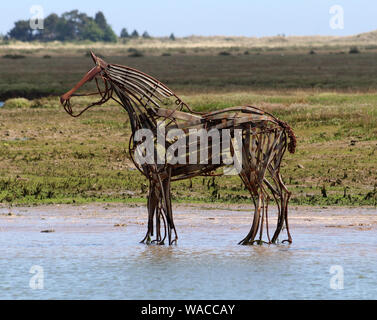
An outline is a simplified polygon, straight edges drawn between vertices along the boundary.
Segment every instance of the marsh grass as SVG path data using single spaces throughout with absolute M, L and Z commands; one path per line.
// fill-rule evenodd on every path
M 218 37 L 210 38 L 190 37 L 173 41 L 166 39 L 131 40 L 124 44 L 75 43 L 24 44 L 9 42 L 0 44 L 0 55 L 24 55 L 24 59 L 0 59 L 0 101 L 7 101 L 0 111 L 0 202 L 17 204 L 60 203 L 103 201 L 145 202 L 148 186 L 146 179 L 133 167 L 128 155 L 130 127 L 126 113 L 113 102 L 90 110 L 78 119 L 69 118 L 60 105 L 58 96 L 70 89 L 94 64 L 87 54 L 89 49 L 106 54 L 106 61 L 130 66 L 148 73 L 167 84 L 193 108 L 198 111 L 209 111 L 238 105 L 251 104 L 271 112 L 292 126 L 298 138 L 297 154 L 286 154 L 282 166 L 282 175 L 293 194 L 291 203 L 315 205 L 377 205 L 377 108 L 377 41 L 375 32 L 357 37 L 271 37 L 262 39 Z M 226 176 L 213 179 L 199 178 L 173 183 L 173 199 L 177 202 L 218 202 L 251 203 L 247 193 L 238 177 Z M 87 97 L 76 97 L 72 100 L 74 111 L 78 111 L 93 100 Z M 360 54 L 347 54 L 352 46 L 357 46 Z M 95 88 L 92 82 L 82 90 L 90 93 Z M 6 100 L 23 96 L 29 100 Z M 143 56 L 129 57 L 140 52 Z M 317 54 L 308 54 L 312 49 Z M 52 58 L 43 59 L 46 54 Z M 218 54 L 228 52 L 228 56 Z
M 14 99 L 9 99 L 5 101 L 3 108 L 11 108 L 9 109 L 16 108 L 22 108 L 22 107 L 26 108 L 31 106 L 31 101 L 25 98 L 12 98 Z
M 78 119 L 71 118 L 58 105 L 56 96 L 37 101 L 44 106 L 0 109 L 0 202 L 17 204 L 64 203 L 102 201 L 145 202 L 149 183 L 133 166 L 128 156 L 129 122 L 125 112 L 113 104 L 93 108 Z M 287 92 L 265 92 L 239 92 L 215 94 L 183 95 L 184 100 L 197 110 L 205 111 L 250 103 L 272 112 L 294 128 L 298 141 L 297 153 L 293 155 L 287 153 L 282 164 L 282 174 L 292 193 L 292 203 L 314 205 L 377 205 L 376 183 L 377 179 L 376 159 L 377 155 L 377 93 L 353 94 L 326 92 L 316 93 L 303 91 Z M 180 202 L 216 202 L 249 203 L 248 194 L 237 176 L 225 176 L 213 179 L 199 177 L 173 184 L 173 200 Z M 76 108 L 89 102 L 93 98 L 78 98 Z M 322 188 L 326 188 L 326 198 L 322 192 Z
M 5 54 L 7 55 L 3 55 L 2 58 L 5 59 L 11 59 L 15 60 L 18 59 L 22 59 L 26 58 L 26 56 L 17 54 Z
M 247 56 L 242 51 L 228 50 L 232 56 L 214 55 L 201 55 L 197 56 L 170 51 L 162 51 L 159 56 L 150 56 L 147 52 L 132 48 L 132 51 L 123 50 L 122 56 L 106 56 L 106 61 L 129 66 L 143 71 L 164 82 L 179 94 L 188 93 L 226 92 L 279 90 L 296 91 L 294 90 L 333 91 L 364 92 L 373 91 L 377 86 L 377 53 L 369 52 L 358 54 L 347 54 L 339 55 L 327 53 L 319 53 L 310 56 L 306 51 L 302 54 L 291 52 L 282 55 L 278 52 L 272 53 L 255 54 L 250 49 Z M 24 59 L 16 60 L 0 59 L 1 76 L 0 81 L 0 100 L 16 97 L 23 97 L 31 99 L 52 95 L 59 95 L 68 90 L 93 66 L 92 58 L 81 56 L 54 56 L 50 59 L 42 59 L 38 56 L 28 56 Z M 94 89 L 94 83 L 90 83 L 85 90 L 90 91 Z M 172 56 L 160 56 L 165 52 Z M 323 99 L 320 95 L 313 99 Z

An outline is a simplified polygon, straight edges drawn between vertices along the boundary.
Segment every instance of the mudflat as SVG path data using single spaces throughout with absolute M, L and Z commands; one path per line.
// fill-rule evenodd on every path
M 124 228 L 124 232 L 128 232 L 126 227 L 139 226 L 147 225 L 147 210 L 145 206 L 136 204 L 131 205 L 123 204 L 104 204 L 75 205 L 46 205 L 27 207 L 9 207 L 2 205 L 0 209 L 0 232 L 15 231 L 33 231 L 38 232 L 51 229 L 55 232 L 91 232 L 95 231 L 110 232 Z M 296 229 L 303 228 L 313 230 L 317 229 L 330 228 L 360 230 L 375 230 L 377 226 L 377 208 L 373 207 L 308 207 L 300 206 L 291 208 L 289 212 L 289 225 L 293 236 Z M 185 205 L 177 204 L 173 208 L 175 222 L 178 232 L 183 229 L 200 228 L 211 230 L 218 228 L 224 230 L 246 230 L 252 221 L 252 208 L 246 205 L 226 204 L 197 204 Z M 271 207 L 269 211 L 269 218 L 271 229 L 276 221 L 275 208 Z
M 351 208 L 290 207 L 290 229 L 293 239 L 293 244 L 281 243 L 286 237 L 284 229 L 277 245 L 262 245 L 242 246 L 236 244 L 248 233 L 252 220 L 250 208 L 243 205 L 202 205 L 174 205 L 174 216 L 179 238 L 177 245 L 146 245 L 138 243 L 146 233 L 147 212 L 144 205 L 102 204 L 83 205 L 46 205 L 31 207 L 0 207 L 0 298 L 5 299 L 375 299 L 377 295 L 376 246 L 377 209 L 365 207 Z M 276 217 L 272 206 L 269 216 L 270 232 L 272 232 Z M 35 288 L 35 276 L 42 281 L 40 288 Z M 264 229 L 264 240 L 267 235 Z

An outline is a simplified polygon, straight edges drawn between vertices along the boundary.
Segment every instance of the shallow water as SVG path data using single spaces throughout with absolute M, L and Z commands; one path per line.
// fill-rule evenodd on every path
M 3 101 L 0 101 L 0 107 L 3 107 L 4 103 Z
M 249 213 L 220 210 L 176 212 L 176 223 L 180 238 L 177 246 L 148 246 L 137 243 L 144 235 L 146 226 L 142 224 L 145 219 L 145 207 L 123 210 L 87 214 L 90 210 L 65 215 L 46 209 L 39 211 L 21 210 L 8 217 L 4 208 L 1 212 L 0 245 L 0 299 L 250 299 L 377 299 L 377 240 L 375 228 L 367 229 L 306 226 L 292 223 L 294 243 L 290 245 L 238 246 L 237 242 L 248 232 Z M 340 265 L 344 271 L 344 289 L 330 289 L 330 280 L 334 275 L 329 272 L 331 265 Z M 31 289 L 29 283 L 33 275 L 29 271 L 34 264 L 43 267 L 43 289 Z M 54 233 L 41 233 L 40 230 L 55 228 Z M 376 210 L 368 211 L 368 217 L 376 217 Z M 118 222 L 126 223 L 126 227 L 113 227 Z M 229 220 L 236 222 L 229 226 Z

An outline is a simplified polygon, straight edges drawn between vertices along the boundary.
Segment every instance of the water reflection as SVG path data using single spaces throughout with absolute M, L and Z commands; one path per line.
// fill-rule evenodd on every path
M 14 231 L 3 229 L 0 233 L 0 298 L 89 299 L 375 299 L 377 295 L 377 262 L 376 255 L 377 238 L 374 231 L 351 231 L 345 233 L 343 229 L 325 228 L 312 230 L 303 228 L 294 229 L 294 244 L 240 246 L 236 244 L 240 236 L 239 232 L 229 232 L 229 226 L 212 228 L 182 228 L 178 246 L 143 245 L 138 243 L 144 231 L 144 226 L 129 226 L 123 230 L 113 229 L 109 231 L 102 230 L 87 232 L 83 228 L 78 232 L 57 232 L 49 234 L 30 231 Z M 39 291 L 31 290 L 28 286 L 30 278 L 29 270 L 32 265 L 42 265 L 45 275 L 45 288 Z M 344 269 L 344 290 L 332 290 L 329 285 L 331 276 L 329 269 L 331 265 L 341 265 Z M 20 223 L 27 223 L 25 218 Z

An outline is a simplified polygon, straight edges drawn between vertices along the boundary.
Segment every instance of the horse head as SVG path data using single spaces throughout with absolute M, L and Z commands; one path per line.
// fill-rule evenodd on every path
M 106 68 L 108 67 L 108 63 L 102 59 L 98 57 L 92 52 L 89 52 L 95 64 L 95 66 L 87 72 L 77 84 L 70 90 L 61 96 L 60 99 L 61 104 L 63 105 L 66 112 L 72 116 L 76 117 L 82 114 L 86 110 L 90 107 L 94 105 L 98 105 L 102 104 L 108 100 L 112 96 L 108 93 L 111 91 L 111 86 L 109 86 L 105 73 Z M 70 100 L 72 96 L 83 96 L 92 95 L 95 94 L 100 94 L 102 98 L 98 101 L 93 103 L 75 115 L 73 113 Z M 98 92 L 87 94 L 80 95 L 74 93 L 79 89 L 88 82 L 93 81 L 91 80 L 95 79 L 97 86 Z M 98 83 L 98 78 L 102 79 L 105 85 L 105 90 L 103 93 L 101 90 Z

